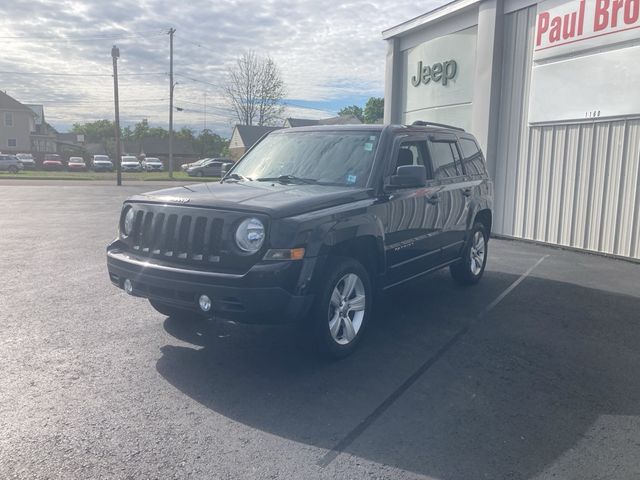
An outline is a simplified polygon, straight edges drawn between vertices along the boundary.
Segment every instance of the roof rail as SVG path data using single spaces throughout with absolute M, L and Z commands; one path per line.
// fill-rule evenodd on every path
M 454 129 L 455 130 L 464 132 L 466 131 L 462 128 L 450 125 L 432 122 L 417 120 L 412 123 L 413 126 L 433 126 L 437 127 Z

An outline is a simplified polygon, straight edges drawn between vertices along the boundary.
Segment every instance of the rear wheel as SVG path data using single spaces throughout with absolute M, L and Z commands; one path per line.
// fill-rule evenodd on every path
M 463 250 L 462 257 L 460 261 L 450 266 L 450 272 L 455 281 L 462 285 L 471 285 L 477 283 L 481 278 L 485 269 L 487 258 L 488 247 L 487 240 L 488 242 L 487 233 L 485 227 L 482 223 L 476 221 L 470 233 L 469 239 Z
M 8 168 L 9 173 L 15 174 L 19 172 L 19 168 L 18 167 L 14 165 L 10 165 Z
M 181 320 L 197 320 L 202 318 L 201 316 L 191 310 L 183 309 L 176 307 L 154 300 L 149 299 L 149 302 L 154 309 L 160 313 L 166 316 Z
M 335 359 L 345 357 L 354 351 L 361 339 L 371 314 L 372 294 L 371 282 L 367 271 L 358 261 L 348 258 L 339 258 L 328 268 L 313 307 L 312 313 L 314 325 L 314 340 L 319 351 L 324 356 Z

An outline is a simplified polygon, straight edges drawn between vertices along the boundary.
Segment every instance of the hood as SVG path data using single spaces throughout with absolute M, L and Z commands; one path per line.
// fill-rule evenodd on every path
M 194 184 L 152 192 L 131 197 L 130 201 L 160 203 L 168 203 L 231 210 L 264 213 L 274 218 L 287 217 L 368 198 L 372 195 L 371 189 L 337 186 L 299 185 L 285 185 L 275 182 L 245 181 L 247 182 L 210 183 Z

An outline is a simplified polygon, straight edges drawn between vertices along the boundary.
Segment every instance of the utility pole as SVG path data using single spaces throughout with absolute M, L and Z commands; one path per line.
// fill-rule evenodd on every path
M 175 87 L 173 79 L 173 39 L 175 31 L 175 28 L 170 28 L 168 32 L 170 36 L 170 74 L 169 72 L 170 80 L 170 95 L 169 118 L 169 178 L 173 178 L 173 107 L 173 101 L 174 87 Z
M 206 108 L 207 104 L 206 103 L 206 91 L 204 94 L 204 129 L 202 130 L 206 130 L 207 129 L 207 125 L 206 122 L 207 121 L 206 114 L 207 116 Z
M 113 64 L 114 92 L 115 116 L 115 140 L 116 160 L 115 158 L 116 166 L 116 174 L 117 186 L 122 186 L 121 165 L 120 131 L 119 114 L 119 103 L 118 84 L 117 63 L 120 53 L 118 47 L 114 45 L 112 48 L 111 53 Z

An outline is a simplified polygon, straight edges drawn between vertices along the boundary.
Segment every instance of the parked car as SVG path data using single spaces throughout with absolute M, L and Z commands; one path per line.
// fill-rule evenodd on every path
M 164 166 L 160 159 L 155 157 L 148 157 L 143 159 L 141 163 L 142 169 L 149 172 L 152 171 L 164 171 Z
M 13 155 L 4 154 L 0 154 L 0 171 L 7 171 L 10 173 L 14 174 L 18 173 L 24 169 L 23 165 L 21 161 L 17 157 Z
M 226 163 L 228 171 L 229 165 L 233 165 L 233 160 L 221 158 L 212 158 L 214 159 L 209 159 L 199 165 L 193 166 L 186 170 L 189 176 L 203 177 L 205 176 L 212 177 L 221 177 L 223 173 L 223 168 Z
M 195 166 L 198 166 L 211 159 L 209 158 L 204 158 L 195 162 L 183 164 L 181 167 L 182 171 L 187 172 L 188 169 Z
M 91 164 L 91 168 L 96 172 L 102 171 L 113 172 L 115 167 L 110 159 L 107 155 L 94 155 Z
M 214 317 L 247 323 L 295 323 L 309 334 L 318 350 L 331 357 L 343 357 L 355 350 L 368 326 L 377 293 L 446 267 L 458 284 L 475 285 L 484 275 L 492 222 L 492 187 L 481 151 L 474 137 L 462 129 L 421 122 L 413 125 L 359 125 L 281 129 L 266 135 L 234 165 L 221 182 L 178 187 L 134 196 L 124 202 L 118 238 L 107 247 L 107 266 L 112 283 L 130 294 L 147 298 L 158 312 L 175 318 Z M 462 289 L 454 296 L 464 302 Z
M 64 165 L 60 156 L 56 154 L 46 154 L 43 161 L 42 166 L 43 170 L 48 171 L 61 171 L 64 169 Z
M 67 169 L 70 171 L 85 171 L 87 170 L 87 166 L 83 158 L 84 157 L 70 157 L 67 165 Z
M 141 172 L 142 170 L 141 164 L 135 156 L 121 156 L 121 169 L 123 172 L 128 171 L 132 171 Z
M 19 153 L 15 155 L 19 159 L 23 166 L 25 170 L 36 170 L 36 163 L 34 158 L 32 154 L 26 153 Z

